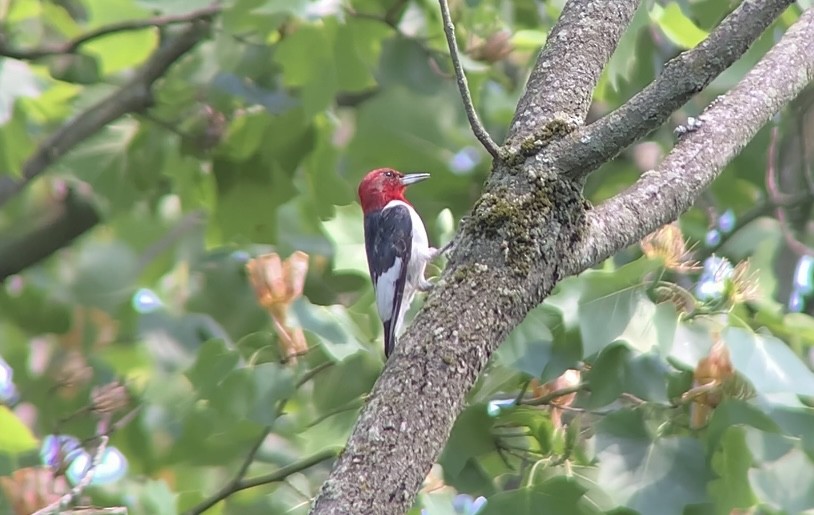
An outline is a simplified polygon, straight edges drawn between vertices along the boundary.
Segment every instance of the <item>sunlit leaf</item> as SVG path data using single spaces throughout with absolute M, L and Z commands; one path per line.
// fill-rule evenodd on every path
M 27 426 L 6 406 L 0 405 L 0 425 L 3 429 L 0 433 L 0 453 L 8 453 L 15 454 L 33 450 L 38 447 L 38 441 Z
M 677 2 L 672 2 L 663 8 L 657 4 L 654 4 L 650 14 L 652 20 L 656 22 L 668 38 L 674 43 L 683 48 L 692 48 L 702 41 L 707 36 L 707 32 L 702 30 L 695 25 L 689 18 L 685 16 Z

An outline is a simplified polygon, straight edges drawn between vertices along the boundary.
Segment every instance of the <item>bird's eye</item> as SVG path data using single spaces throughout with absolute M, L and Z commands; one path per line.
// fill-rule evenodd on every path
M 392 178 L 394 176 L 393 172 L 389 171 L 388 171 L 383 174 L 387 177 Z

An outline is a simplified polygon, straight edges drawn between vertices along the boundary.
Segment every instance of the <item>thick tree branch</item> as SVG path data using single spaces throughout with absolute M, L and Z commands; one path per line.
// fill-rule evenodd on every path
M 814 73 L 814 13 L 808 12 L 732 93 L 702 116 L 707 124 L 696 133 L 687 134 L 658 170 L 646 174 L 635 187 L 586 214 L 580 182 L 562 176 L 541 153 L 522 161 L 496 159 L 484 192 L 462 224 L 448 266 L 389 360 L 371 393 L 345 449 L 323 487 L 311 512 L 316 515 L 356 513 L 397 515 L 408 510 L 421 483 L 443 447 L 468 392 L 492 354 L 509 333 L 565 276 L 576 274 L 678 216 L 769 117 L 796 94 Z M 617 10 L 616 3 L 604 2 L 592 14 L 606 21 L 608 10 Z M 529 81 L 539 85 L 547 81 L 540 77 L 558 66 L 536 69 Z M 584 42 L 576 38 L 571 43 L 577 56 Z M 574 98 L 579 109 L 582 96 L 567 92 L 564 98 Z M 594 76 L 589 72 L 580 77 L 590 83 Z M 543 118 L 548 114 L 534 102 L 539 108 L 534 111 Z M 530 113 L 525 126 L 537 125 Z M 573 79 L 572 70 L 561 71 Z
M 164 43 L 135 74 L 133 78 L 111 95 L 69 121 L 42 142 L 31 157 L 24 163 L 19 180 L 8 177 L 0 177 L 0 207 L 7 202 L 47 168 L 80 143 L 114 120 L 127 113 L 140 111 L 150 106 L 152 101 L 151 86 L 166 73 L 170 66 L 199 42 L 207 34 L 208 22 L 197 21 L 192 23 L 177 36 Z
M 217 5 L 211 5 L 206 7 L 182 14 L 161 16 L 145 19 L 128 20 L 103 26 L 72 39 L 68 41 L 39 48 L 29 49 L 19 49 L 8 46 L 0 37 L 0 56 L 23 60 L 34 60 L 49 56 L 74 53 L 83 45 L 91 41 L 114 33 L 161 27 L 169 25 L 209 19 L 220 11 L 221 7 Z
M 16 274 L 46 258 L 98 224 L 100 219 L 94 207 L 86 200 L 69 190 L 64 200 L 46 215 L 43 220 L 17 237 L 5 238 L 0 246 L 0 282 L 12 275 Z
M 585 176 L 625 148 L 664 123 L 671 114 L 741 57 L 770 24 L 791 4 L 793 0 L 745 0 L 713 30 L 702 43 L 667 63 L 660 76 L 626 103 L 608 115 L 576 132 L 551 149 L 558 157 L 557 166 L 564 173 L 574 177 Z
M 499 159 L 499 149 L 480 121 L 474 106 L 463 67 L 461 63 L 455 35 L 455 29 L 451 17 L 447 0 L 439 0 L 445 34 L 449 49 L 457 84 L 472 131 L 476 137 L 493 158 Z
M 514 147 L 528 139 L 539 139 L 538 130 L 556 121 L 574 127 L 581 125 L 588 112 L 594 88 L 603 69 L 609 60 L 640 2 L 636 0 L 621 0 L 610 2 L 602 0 L 568 0 L 558 21 L 550 34 L 527 83 L 525 92 L 518 105 L 506 142 L 509 146 Z
M 656 170 L 644 173 L 638 182 L 626 191 L 607 201 L 588 214 L 588 225 L 581 252 L 581 262 L 570 272 L 574 273 L 603 260 L 622 248 L 635 242 L 662 225 L 676 219 L 720 173 L 724 167 L 780 108 L 794 98 L 814 77 L 814 10 L 808 9 L 781 40 L 744 78 L 732 91 L 712 104 L 701 117 L 704 125 L 696 131 L 684 136 Z

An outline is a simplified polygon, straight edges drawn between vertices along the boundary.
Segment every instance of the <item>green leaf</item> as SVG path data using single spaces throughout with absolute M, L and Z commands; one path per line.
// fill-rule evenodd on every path
M 743 509 L 753 505 L 756 501 L 749 484 L 748 472 L 752 462 L 752 457 L 746 439 L 745 433 L 741 428 L 731 427 L 724 434 L 719 443 L 719 447 L 712 457 L 711 464 L 712 470 L 719 476 L 710 482 L 709 492 L 715 503 L 717 513 L 731 513 L 733 509 L 738 508 Z
M 529 29 L 514 31 L 510 39 L 511 46 L 518 50 L 536 50 L 542 47 L 545 43 L 547 39 L 547 35 L 544 31 Z
M 765 463 L 760 466 L 749 471 L 749 480 L 753 491 L 762 502 L 776 509 L 782 510 L 786 513 L 803 513 L 814 508 L 814 466 L 809 455 L 796 447 L 780 458 L 769 463 Z
M 337 85 L 339 89 L 345 92 L 361 91 L 377 85 L 372 73 L 372 64 L 377 61 L 380 47 L 380 40 L 389 34 L 388 28 L 383 26 L 375 20 L 369 20 L 351 17 L 343 24 L 337 25 L 333 44 L 334 58 L 333 62 L 336 68 Z
M 353 203 L 344 206 L 336 206 L 334 218 L 321 223 L 325 235 L 334 245 L 334 271 L 355 272 L 368 278 L 369 274 L 365 257 L 366 253 L 365 248 L 363 226 L 363 216 L 359 204 Z
M 637 355 L 625 344 L 612 344 L 603 350 L 584 378 L 591 385 L 591 394 L 588 398 L 588 406 L 593 407 L 605 406 L 617 400 L 623 392 L 630 393 L 640 398 L 650 401 L 664 403 L 668 402 L 667 387 L 669 369 L 664 360 L 658 355 L 654 353 L 641 354 Z
M 550 515 L 571 514 L 577 515 L 601 513 L 587 502 L 583 502 L 583 497 L 585 490 L 578 482 L 563 476 L 559 476 L 548 480 L 538 485 L 499 493 L 489 497 L 486 504 L 479 515 L 502 515 L 506 514 L 519 515 Z
M 470 459 L 495 450 L 495 441 L 491 431 L 494 420 L 488 416 L 485 405 L 480 404 L 467 407 L 458 417 L 439 461 L 443 468 L 446 476 L 454 478 L 459 474 Z
M 644 5 L 640 5 L 622 36 L 607 65 L 603 73 L 607 76 L 612 88 L 619 90 L 621 86 L 621 80 L 629 78 L 638 59 L 640 58 L 635 51 L 638 38 L 641 31 L 646 30 L 649 26 L 649 18 L 647 9 Z
M 799 405 L 794 395 L 814 396 L 814 373 L 781 341 L 772 336 L 756 334 L 744 329 L 728 327 L 722 334 L 723 339 L 730 351 L 732 363 L 736 370 L 749 380 L 760 395 L 772 395 L 775 402 Z
M 40 284 L 39 279 L 29 276 L 19 289 L 12 294 L 7 290 L 0 290 L 0 309 L 7 321 L 11 321 L 19 327 L 34 334 L 46 332 L 61 334 L 69 330 L 73 316 L 72 307 L 69 301 L 60 295 L 55 295 L 48 284 Z M 47 282 L 53 281 L 52 277 L 46 277 Z
M 591 394 L 589 398 L 589 405 L 593 407 L 603 406 L 615 401 L 625 389 L 625 365 L 631 354 L 631 350 L 625 344 L 615 344 L 605 348 L 599 355 L 586 377 L 591 386 Z
M 21 177 L 25 163 L 36 148 L 29 133 L 27 117 L 22 108 L 18 106 L 11 109 L 14 114 L 5 124 L 0 124 L 0 178 L 7 175 L 16 178 Z M 3 107 L 0 103 L 0 111 Z
M 251 10 L 251 13 L 258 15 L 273 15 L 286 13 L 297 17 L 304 18 L 306 14 L 308 6 L 310 2 L 307 0 L 267 0 L 262 2 L 261 6 Z
M 381 370 L 381 364 L 368 353 L 357 353 L 322 372 L 313 379 L 314 389 L 313 395 L 314 407 L 322 414 L 330 413 L 360 399 L 370 391 Z
M 329 105 L 339 87 L 333 52 L 334 36 L 336 29 L 336 22 L 328 19 L 324 26 L 304 24 L 278 44 L 273 60 L 283 68 L 283 77 L 287 86 L 301 88 L 300 95 L 307 116 L 312 116 Z
M 156 28 L 145 28 L 147 29 L 118 32 L 95 39 L 82 46 L 82 50 L 98 57 L 101 72 L 105 77 L 140 64 L 147 59 L 158 44 L 158 34 Z M 139 8 L 130 0 L 85 0 L 85 5 L 89 14 L 89 27 L 94 28 L 120 21 L 146 17 L 150 15 L 149 11 Z
M 271 121 L 266 112 L 259 111 L 246 113 L 233 119 L 229 125 L 223 140 L 218 149 L 218 155 L 237 161 L 245 161 L 255 154 L 264 142 Z
M 221 384 L 236 367 L 240 358 L 236 350 L 229 348 L 223 340 L 215 339 L 204 343 L 198 351 L 195 363 L 187 370 L 186 375 L 192 384 L 198 391 L 202 398 L 208 399 L 216 395 Z
M 674 2 L 670 2 L 667 6 L 663 8 L 658 4 L 654 4 L 650 13 L 651 19 L 657 23 L 667 37 L 675 44 L 685 49 L 693 48 L 707 37 L 708 33 L 695 25 L 682 11 L 678 3 Z
M 620 506 L 628 507 L 641 513 L 681 514 L 687 504 L 703 502 L 707 499 L 706 486 L 711 474 L 705 465 L 704 452 L 698 440 L 686 437 L 663 437 L 653 440 L 642 435 L 642 427 L 635 428 L 640 423 L 630 419 L 627 424 L 634 422 L 634 426 L 626 427 L 615 421 L 624 419 L 606 417 L 601 423 L 596 438 L 596 453 L 599 469 L 598 481 Z
M 418 94 L 429 95 L 437 92 L 442 83 L 442 79 L 432 68 L 428 63 L 425 51 L 418 43 L 407 38 L 392 38 L 384 41 L 382 46 L 381 65 L 379 70 L 381 86 L 405 87 Z M 398 106 L 393 105 L 396 109 L 401 110 Z M 384 94 L 390 94 L 386 90 Z
M 164 480 L 148 480 L 144 486 L 141 494 L 139 498 L 140 503 L 145 513 L 149 513 L 155 515 L 177 515 L 177 510 L 176 504 L 177 500 L 177 494 L 173 493 Z
M 120 212 L 131 208 L 137 199 L 131 178 L 125 174 L 129 148 L 139 129 L 139 124 L 131 119 L 121 119 L 105 127 L 68 154 L 62 161 L 66 168 L 74 171 L 76 178 L 93 185 L 93 193 L 101 208 L 108 212 Z
M 82 246 L 76 264 L 75 274 L 72 287 L 78 302 L 85 305 L 98 307 L 112 313 L 119 307 L 129 301 L 134 291 L 134 286 L 139 270 L 138 258 L 133 250 L 123 242 L 118 239 L 111 242 L 95 242 Z
M 447 490 L 442 490 L 437 492 L 423 493 L 419 493 L 419 502 L 423 508 L 422 513 L 426 513 L 426 515 L 457 515 L 457 512 L 452 505 L 454 494 Z
M 259 365 L 238 368 L 228 373 L 212 393 L 212 406 L 225 416 L 237 419 L 248 419 L 264 426 L 270 426 L 277 418 L 279 402 L 290 397 L 294 390 L 294 376 L 291 369 L 276 363 L 264 363 Z
M 762 412 L 758 407 L 744 401 L 735 399 L 727 399 L 715 408 L 707 428 L 707 440 L 709 449 L 716 449 L 721 445 L 720 441 L 730 427 L 741 425 L 753 427 L 764 432 L 779 432 L 779 428 L 773 418 Z
M 544 370 L 551 360 L 552 347 L 557 340 L 548 326 L 562 325 L 558 315 L 552 308 L 541 306 L 531 311 L 521 323 L 510 334 L 498 350 L 498 355 L 502 362 L 533 377 L 540 377 Z
M 272 187 L 272 181 L 268 178 L 247 177 L 225 191 L 221 191 L 218 198 L 215 219 L 221 241 L 230 242 L 236 241 L 240 242 L 251 241 L 261 243 L 270 243 L 276 240 L 276 206 L 270 200 L 269 192 Z
M 5 125 L 12 117 L 16 99 L 22 97 L 36 97 L 40 95 L 43 89 L 42 81 L 34 74 L 28 63 L 8 58 L 0 58 L 0 126 Z
M 583 275 L 584 287 L 579 303 L 579 323 L 584 348 L 583 355 L 589 357 L 616 340 L 624 340 L 632 347 L 644 352 L 654 347 L 671 348 L 676 327 L 677 319 L 673 306 L 667 303 L 657 305 L 648 299 L 643 290 L 643 278 L 645 274 L 656 269 L 658 264 L 645 260 L 638 260 L 614 271 L 590 270 Z
M 554 445 L 559 442 L 554 442 L 554 428 L 548 412 L 537 407 L 527 406 L 513 406 L 513 407 L 502 409 L 496 421 L 500 424 L 508 423 L 514 426 L 527 427 L 531 432 L 530 436 L 537 440 L 539 448 L 544 453 L 554 452 Z M 561 445 L 555 452 L 561 452 Z
M 320 306 L 312 304 L 304 298 L 296 300 L 292 307 L 291 312 L 295 317 L 300 327 L 318 337 L 320 345 L 334 361 L 341 361 L 364 349 L 361 343 L 359 329 L 353 321 L 344 307 L 340 306 Z
M 17 454 L 33 450 L 38 448 L 39 442 L 28 427 L 6 406 L 0 405 L 0 427 L 2 427 L 2 431 L 0 431 L 0 453 Z

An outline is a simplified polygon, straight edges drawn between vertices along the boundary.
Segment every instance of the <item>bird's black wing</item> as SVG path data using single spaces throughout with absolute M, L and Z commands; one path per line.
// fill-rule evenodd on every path
M 388 358 L 394 349 L 397 318 L 401 307 L 407 275 L 408 263 L 412 248 L 412 221 L 408 209 L 402 205 L 397 205 L 365 216 L 364 224 L 366 251 L 370 274 L 376 296 L 376 303 L 384 328 L 385 354 Z

